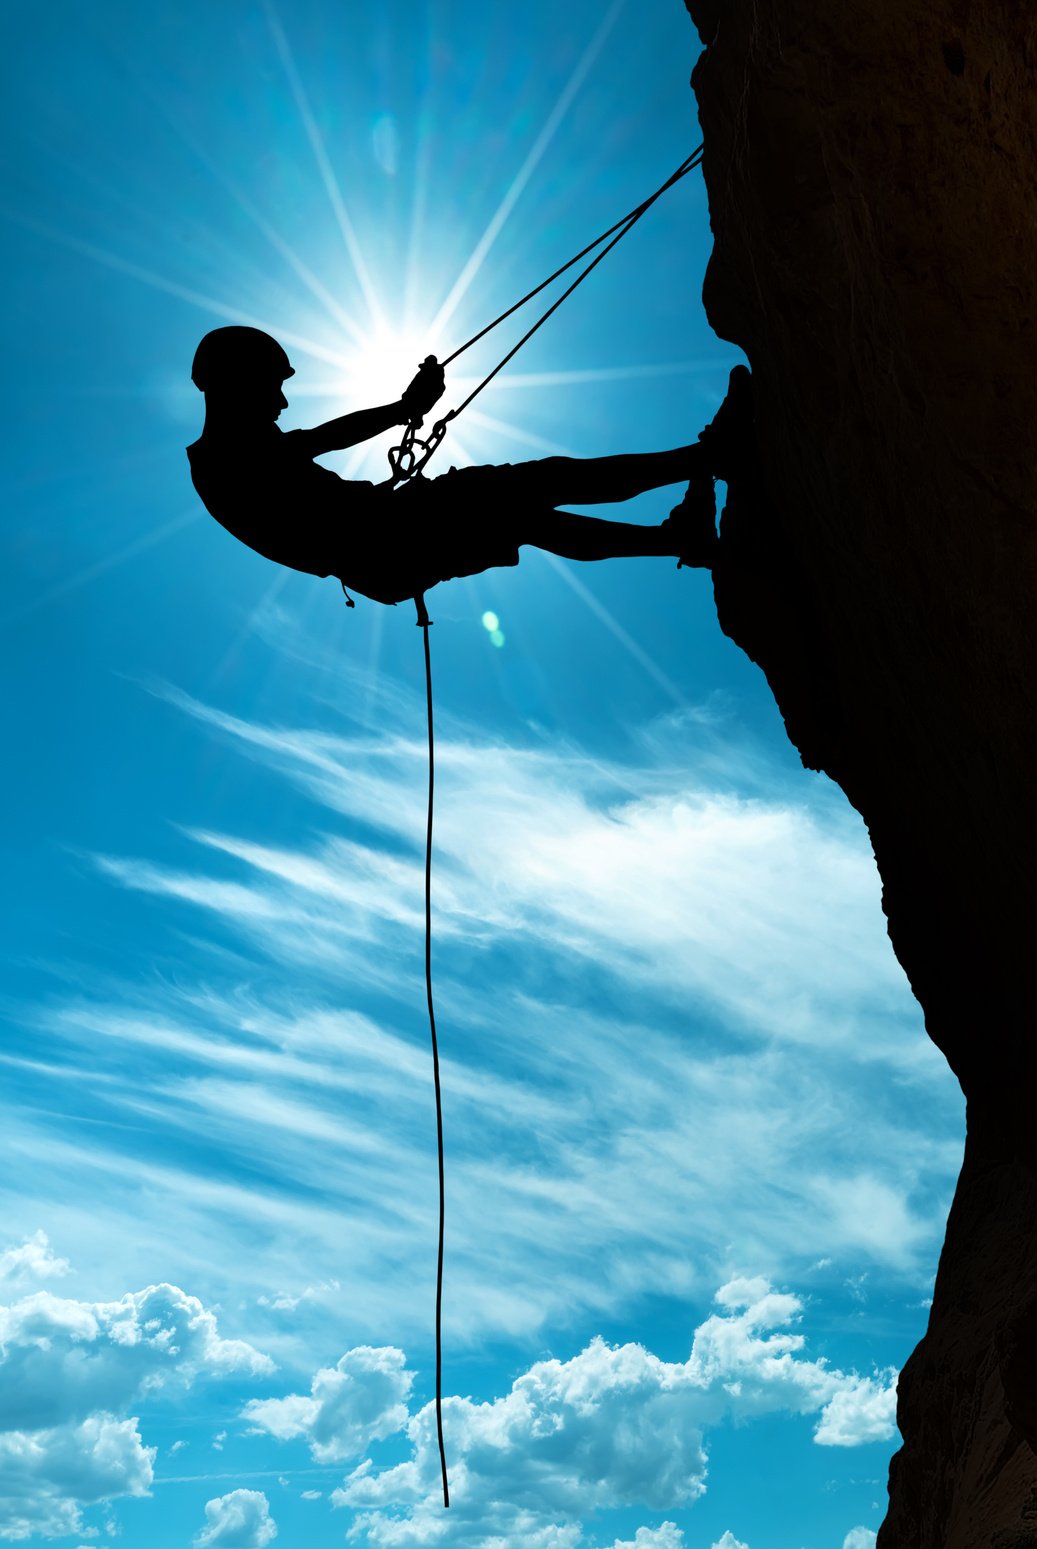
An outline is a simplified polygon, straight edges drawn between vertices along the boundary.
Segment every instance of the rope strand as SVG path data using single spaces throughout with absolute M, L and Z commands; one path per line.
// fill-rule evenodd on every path
M 464 343 L 441 363 L 445 367 L 449 365 L 468 349 L 538 294 L 619 229 L 639 218 L 658 197 L 694 167 L 701 158 L 703 147 L 701 144 L 681 165 L 652 196 L 611 226 L 544 280 Z
M 441 363 L 447 366 L 608 238 L 607 244 L 533 325 L 482 380 L 460 405 L 435 422 L 428 438 L 422 441 L 417 437 L 415 424 L 408 425 L 401 446 L 391 449 L 389 457 L 395 483 L 420 473 L 441 442 L 447 425 L 462 413 L 588 276 L 601 261 L 664 193 L 701 162 L 704 147 L 700 144 L 655 192 L 463 344 Z
M 428 791 L 425 872 L 425 976 L 433 1065 L 437 1130 L 439 1189 L 439 1218 L 435 1319 L 436 1368 L 435 1379 L 435 1404 L 444 1507 L 448 1509 L 450 1502 L 442 1416 L 442 1305 L 445 1223 L 445 1172 L 442 1103 L 438 1045 L 433 998 L 431 956 L 432 925 L 431 904 L 431 881 L 435 768 L 432 681 L 428 618 L 420 619 L 424 641 L 428 736 Z
M 701 161 L 701 148 L 646 201 L 615 227 L 610 230 L 617 233 L 498 363 L 459 406 L 444 417 L 444 423 L 454 419 L 469 405 L 587 277 L 592 271 L 641 218 L 662 194 Z M 577 257 L 583 256 L 598 243 L 593 243 Z M 559 273 L 572 266 L 572 260 Z
M 428 733 L 428 792 L 425 863 L 425 978 L 433 1067 L 436 1115 L 439 1189 L 439 1212 L 435 1320 L 435 1407 L 444 1507 L 449 1509 L 450 1499 L 442 1414 L 442 1311 L 445 1229 L 445 1166 L 441 1080 L 432 983 L 432 928 L 431 895 L 435 768 L 433 697 L 429 631 L 430 623 L 422 595 L 415 599 L 418 606 L 418 622 L 423 631 Z M 459 406 L 438 423 L 439 435 L 426 446 L 425 455 L 409 470 L 408 475 L 418 472 L 439 443 L 444 425 L 463 411 L 563 303 L 660 196 L 702 160 L 701 144 L 650 197 L 641 203 L 451 354 L 443 363 L 445 367 L 604 242 L 608 243 Z

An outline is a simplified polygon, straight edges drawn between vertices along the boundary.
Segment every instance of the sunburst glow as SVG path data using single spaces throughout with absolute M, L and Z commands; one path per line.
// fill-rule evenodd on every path
M 356 347 L 347 355 L 347 373 L 343 385 L 348 396 L 364 398 L 372 404 L 381 404 L 396 400 L 418 370 L 421 363 L 431 351 L 427 345 L 428 334 L 398 330 L 384 324 L 374 328 L 370 334 L 361 337 Z

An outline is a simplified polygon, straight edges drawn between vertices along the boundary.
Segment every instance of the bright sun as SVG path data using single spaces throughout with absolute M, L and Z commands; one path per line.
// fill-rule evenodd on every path
M 422 360 L 431 352 L 419 333 L 397 332 L 385 326 L 379 326 L 366 336 L 351 350 L 347 368 L 346 395 L 360 403 L 375 405 L 391 402 L 399 398 L 417 372 Z

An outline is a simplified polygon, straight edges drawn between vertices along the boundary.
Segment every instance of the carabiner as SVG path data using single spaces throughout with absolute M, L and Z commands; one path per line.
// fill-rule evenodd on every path
M 426 440 L 417 436 L 416 432 L 420 422 L 408 424 L 400 444 L 389 449 L 388 455 L 394 482 L 403 482 L 420 473 L 443 439 L 449 422 L 456 414 L 456 410 L 435 422 Z

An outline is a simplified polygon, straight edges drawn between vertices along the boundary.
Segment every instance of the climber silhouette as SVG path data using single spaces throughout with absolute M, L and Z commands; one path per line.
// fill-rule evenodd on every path
M 713 477 L 723 476 L 734 452 L 734 391 L 696 444 L 664 452 L 620 455 L 584 460 L 556 457 L 526 463 L 454 469 L 436 479 L 417 475 L 401 485 L 344 479 L 313 461 L 318 456 L 358 444 L 397 425 L 418 422 L 444 392 L 443 368 L 426 363 L 396 402 L 347 414 L 313 428 L 282 432 L 275 422 L 288 403 L 281 384 L 295 373 L 284 350 L 271 336 L 253 327 L 229 326 L 212 331 L 199 342 L 191 378 L 206 397 L 202 436 L 187 449 L 194 486 L 209 512 L 240 541 L 275 562 L 322 577 L 334 574 L 346 587 L 387 605 L 418 596 L 443 580 L 518 563 L 520 546 L 528 544 L 577 561 L 626 556 L 671 556 L 684 565 L 711 566 L 717 547 Z M 603 520 L 556 509 L 558 503 L 590 504 L 620 502 L 644 491 L 686 481 L 689 491 L 667 519 L 656 527 Z

